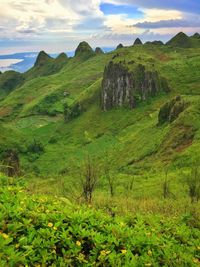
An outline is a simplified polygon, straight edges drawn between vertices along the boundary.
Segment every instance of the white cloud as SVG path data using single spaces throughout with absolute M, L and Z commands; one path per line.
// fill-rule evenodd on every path
M 163 20 L 178 19 L 186 19 L 191 20 L 194 15 L 193 13 L 179 10 L 175 8 L 176 3 L 183 1 L 174 0 L 174 2 L 166 3 L 167 8 L 164 8 L 164 1 L 152 0 L 87 0 L 1 0 L 0 19 L 0 42 L 3 43 L 3 40 L 9 41 L 10 43 L 15 42 L 12 49 L 19 50 L 21 45 L 23 45 L 23 50 L 32 50 L 37 51 L 43 49 L 51 51 L 72 50 L 76 47 L 78 42 L 82 40 L 90 41 L 94 45 L 114 45 L 121 37 L 121 42 L 127 43 L 130 36 L 134 36 L 130 41 L 137 35 L 151 38 L 163 36 L 163 40 L 171 34 L 174 34 L 181 30 L 188 33 L 192 32 L 192 28 L 169 28 L 171 29 L 163 28 L 149 29 L 148 33 L 143 27 L 131 26 L 138 23 L 147 22 L 158 22 Z M 143 18 L 132 18 L 126 14 L 110 15 L 104 15 L 100 9 L 100 4 L 104 2 L 115 4 L 126 4 L 135 5 L 143 14 Z M 156 8 L 156 2 L 160 6 Z M 11 49 L 5 45 L 6 49 Z

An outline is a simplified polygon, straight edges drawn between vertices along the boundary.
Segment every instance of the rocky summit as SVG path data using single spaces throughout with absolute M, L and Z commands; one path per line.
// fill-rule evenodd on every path
M 75 51 L 75 56 L 82 56 L 93 55 L 94 53 L 93 49 L 91 47 L 87 42 L 84 41 L 80 43 Z
M 142 45 L 142 41 L 138 38 L 136 38 L 135 42 L 134 40 L 134 45 Z
M 104 111 L 117 107 L 126 106 L 130 108 L 135 108 L 138 101 L 145 101 L 148 97 L 153 96 L 157 94 L 162 90 L 167 92 L 169 89 L 168 85 L 164 79 L 159 77 L 158 71 L 152 71 L 146 70 L 145 66 L 141 64 L 134 65 L 134 70 L 129 70 L 123 62 L 115 63 L 114 64 L 112 60 L 105 69 L 102 84 L 102 107 Z
M 96 47 L 95 52 L 97 54 L 103 54 L 104 53 L 102 49 L 100 47 Z
M 34 65 L 34 67 L 42 67 L 52 59 L 45 51 L 40 51 L 37 57 L 36 61 Z
M 179 33 L 166 43 L 167 45 L 175 47 L 190 48 L 191 46 L 191 41 L 189 37 L 184 33 L 183 32 L 179 32 Z

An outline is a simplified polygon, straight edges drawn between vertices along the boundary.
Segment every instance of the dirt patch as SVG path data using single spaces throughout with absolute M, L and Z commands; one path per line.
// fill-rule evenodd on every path
M 0 110 L 0 118 L 2 116 L 3 117 L 7 116 L 11 113 L 12 109 L 10 107 L 6 107 L 1 109 Z
M 166 62 L 171 60 L 171 58 L 165 54 L 160 54 L 159 56 L 158 54 L 158 58 L 161 62 L 162 61 Z

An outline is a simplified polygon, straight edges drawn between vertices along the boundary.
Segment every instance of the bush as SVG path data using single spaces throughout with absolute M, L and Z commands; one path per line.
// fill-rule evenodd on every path
M 41 142 L 34 139 L 33 143 L 32 143 L 29 145 L 27 151 L 28 149 L 28 152 L 32 153 L 41 154 L 45 151 L 44 146 Z
M 150 216 L 132 216 L 124 218 L 118 217 L 114 218 L 94 209 L 85 206 L 79 207 L 74 206 L 68 202 L 47 196 L 36 196 L 28 195 L 22 185 L 12 180 L 5 181 L 5 177 L 0 176 L 0 231 L 0 266 L 94 266 L 172 266 L 198 266 L 200 257 L 200 250 L 199 246 L 200 230 L 187 225 L 185 217 L 182 219 L 174 218 L 164 219 L 154 215 Z

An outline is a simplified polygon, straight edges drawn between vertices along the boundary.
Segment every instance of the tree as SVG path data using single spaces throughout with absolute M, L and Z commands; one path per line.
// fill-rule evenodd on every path
M 194 165 L 191 169 L 190 172 L 187 176 L 186 178 L 186 182 L 188 187 L 188 193 L 191 199 L 191 203 L 195 203 L 193 202 L 197 201 L 197 203 L 200 197 L 200 170 L 197 162 L 196 161 Z
M 64 121 L 67 122 L 69 121 L 70 115 L 70 108 L 68 104 L 66 102 L 64 105 Z
M 82 194 L 86 202 L 86 203 L 91 204 L 94 191 L 97 185 L 100 175 L 100 170 L 98 164 L 94 158 L 93 158 L 89 155 L 87 155 L 84 160 L 82 165 L 80 169 L 81 180 Z
M 3 158 L 3 164 L 5 169 L 5 173 L 10 177 L 17 176 L 20 174 L 20 162 L 19 158 L 18 153 L 16 150 L 10 149 L 6 151 L 5 152 Z
M 115 170 L 114 172 L 115 166 L 115 161 L 110 153 L 106 152 L 104 155 L 103 168 L 102 166 L 103 172 L 103 174 L 108 183 L 110 193 L 111 197 L 114 197 L 115 193 L 116 177 Z M 114 147 L 112 150 L 113 153 L 114 149 Z
M 168 173 L 166 170 L 166 175 L 164 180 L 162 184 L 163 197 L 166 199 L 166 198 L 170 197 L 171 193 L 172 194 L 170 190 L 170 181 L 168 179 Z

